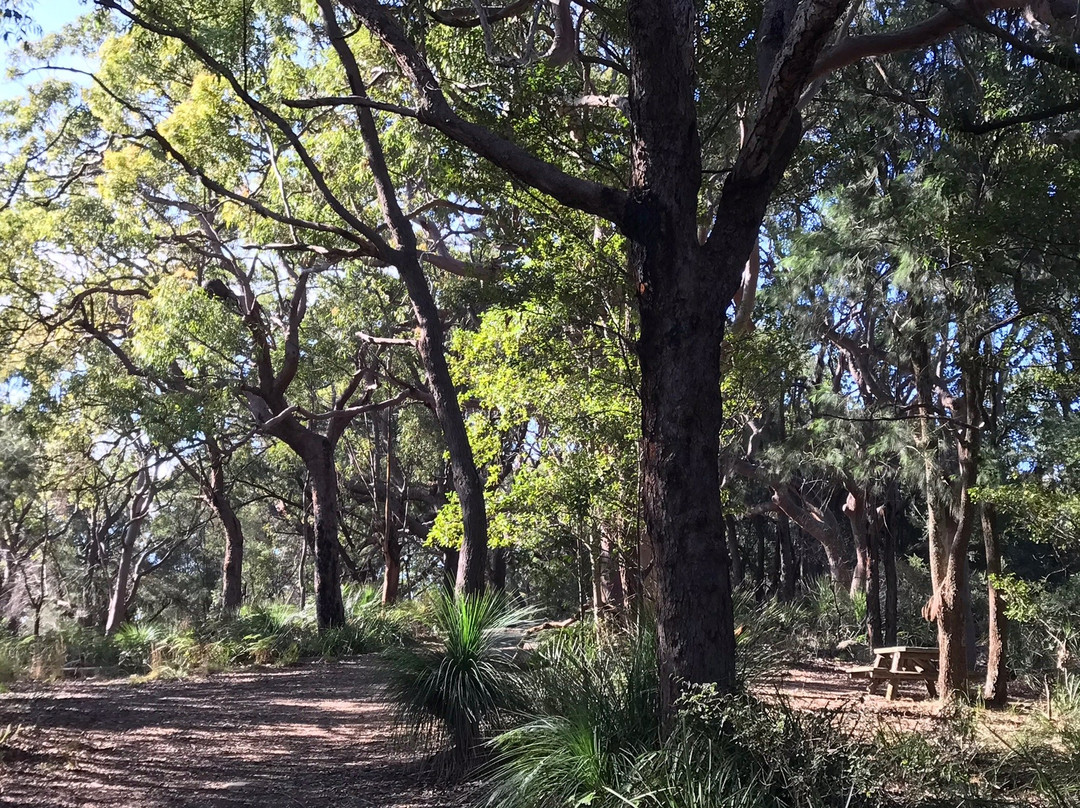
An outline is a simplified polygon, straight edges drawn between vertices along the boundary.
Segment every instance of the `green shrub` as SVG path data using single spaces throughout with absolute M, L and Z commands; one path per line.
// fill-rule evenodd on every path
M 391 695 L 398 705 L 401 724 L 433 745 L 440 745 L 444 739 L 450 740 L 457 765 L 463 764 L 475 751 L 484 733 L 498 724 L 509 712 L 521 708 L 524 703 L 521 672 L 509 650 L 499 647 L 500 633 L 524 621 L 530 613 L 514 607 L 500 594 L 488 593 L 474 596 L 440 595 L 434 605 L 433 617 L 439 640 L 434 644 L 398 649 L 389 655 L 392 670 Z
M 137 625 L 133 623 L 123 624 L 110 638 L 118 651 L 118 664 L 123 670 L 134 673 L 145 673 L 152 668 L 152 654 L 155 648 L 166 635 L 166 631 L 160 626 L 153 624 Z
M 659 682 L 656 635 L 652 624 L 613 632 L 604 625 L 584 624 L 558 633 L 540 645 L 533 659 L 529 690 L 533 695 L 529 708 L 533 718 L 495 738 L 490 804 L 515 808 L 529 808 L 533 806 L 600 804 L 633 768 L 640 756 L 659 745 Z
M 736 663 L 739 680 L 745 684 L 755 681 L 804 655 L 802 648 L 805 644 L 800 635 L 809 621 L 808 611 L 804 605 L 795 602 L 785 603 L 772 599 L 763 603 L 758 603 L 753 593 L 745 590 L 737 590 L 734 599 L 735 622 L 738 630 Z

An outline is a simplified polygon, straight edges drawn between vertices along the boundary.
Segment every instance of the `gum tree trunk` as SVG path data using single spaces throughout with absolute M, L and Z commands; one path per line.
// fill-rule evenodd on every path
M 868 532 L 866 506 L 865 499 L 860 492 L 849 490 L 843 510 L 850 523 L 856 552 L 856 563 L 850 584 L 850 595 L 854 598 L 856 594 L 866 591 L 869 575 L 870 557 L 868 543 Z
M 123 537 L 112 597 L 110 602 L 105 630 L 106 635 L 113 635 L 128 618 L 129 602 L 129 586 L 135 545 L 149 511 L 151 496 L 151 483 L 148 470 L 143 470 L 139 474 L 135 492 L 131 501 L 128 524 Z
M 225 546 L 222 568 L 222 609 L 227 614 L 233 614 L 240 608 L 242 601 L 242 578 L 244 539 L 242 526 L 229 498 L 225 480 L 224 459 L 216 442 L 208 439 L 207 445 L 210 459 L 210 469 L 208 498 L 212 509 L 221 523 L 224 532 Z
M 339 513 L 338 484 L 333 448 L 325 437 L 312 435 L 306 443 L 304 459 L 311 485 L 311 496 L 314 524 L 314 550 L 316 619 L 320 629 L 343 626 L 346 621 L 340 581 L 340 558 L 338 542 Z
M 977 432 L 972 428 L 957 444 L 959 467 L 957 486 L 958 504 L 955 523 L 945 560 L 945 568 L 939 594 L 938 630 L 939 646 L 939 692 L 945 701 L 966 693 L 967 676 L 969 672 L 969 648 L 967 618 L 970 611 L 970 583 L 968 575 L 967 551 L 975 515 L 970 490 L 975 481 L 977 466 Z M 972 423 L 973 412 L 966 412 L 967 422 Z
M 1005 705 L 1008 701 L 1007 684 L 1008 679 L 1007 660 L 1007 642 L 1008 620 L 1005 614 L 1002 596 L 993 583 L 993 577 L 1001 574 L 1001 560 L 998 534 L 995 528 L 995 513 L 992 505 L 984 504 L 981 509 L 982 527 L 984 539 L 988 580 L 988 600 L 989 610 L 987 675 L 984 686 L 984 698 L 987 704 L 998 707 Z

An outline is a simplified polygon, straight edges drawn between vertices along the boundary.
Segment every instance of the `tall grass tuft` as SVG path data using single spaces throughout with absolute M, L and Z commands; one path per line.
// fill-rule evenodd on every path
M 612 797 L 614 788 L 629 777 L 641 756 L 659 745 L 659 683 L 656 634 L 651 627 L 642 626 L 629 629 L 610 631 L 598 626 L 594 632 L 569 631 L 542 645 L 535 656 L 532 677 L 531 720 L 496 737 L 489 804 L 515 808 L 530 808 L 534 806 L 599 804 Z
M 521 668 L 514 662 L 513 647 L 506 647 L 506 632 L 529 618 L 530 611 L 513 606 L 505 597 L 495 593 L 461 596 L 445 593 L 434 602 L 432 613 L 437 640 L 432 643 L 398 649 L 388 654 L 392 673 L 390 694 L 399 707 L 401 724 L 436 748 L 448 739 L 453 750 L 455 766 L 465 765 L 477 751 L 484 734 L 524 704 Z

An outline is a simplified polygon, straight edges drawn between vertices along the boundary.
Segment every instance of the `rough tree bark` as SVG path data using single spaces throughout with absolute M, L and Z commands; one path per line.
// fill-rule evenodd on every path
M 210 471 L 206 496 L 213 511 L 218 518 L 224 531 L 225 545 L 222 568 L 222 609 L 227 614 L 234 614 L 242 605 L 242 580 L 244 537 L 242 526 L 228 495 L 224 464 L 224 458 L 219 445 L 214 439 L 207 439 L 207 446 L 210 463 Z
M 314 524 L 314 569 L 316 617 L 320 629 L 345 625 L 345 611 L 342 597 L 338 530 L 340 521 L 338 480 L 333 446 L 325 436 L 312 435 L 307 438 L 301 457 L 309 474 Z
M 967 676 L 969 672 L 969 649 L 967 618 L 970 607 L 970 581 L 968 575 L 967 551 L 975 517 L 975 509 L 970 492 L 976 481 L 978 449 L 978 428 L 958 428 L 956 444 L 959 470 L 956 481 L 957 503 L 954 528 L 946 552 L 945 567 L 938 598 L 939 676 L 939 689 L 942 699 L 949 700 L 966 693 Z M 958 412 L 965 424 L 974 424 L 976 414 L 966 395 Z

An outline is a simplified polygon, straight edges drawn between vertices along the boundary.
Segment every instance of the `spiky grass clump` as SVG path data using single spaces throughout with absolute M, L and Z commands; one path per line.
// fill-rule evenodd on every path
M 399 649 L 390 655 L 392 674 L 390 692 L 399 707 L 401 723 L 436 748 L 449 739 L 458 765 L 463 764 L 477 751 L 485 732 L 498 725 L 510 713 L 521 708 L 524 703 L 521 668 L 515 663 L 512 649 L 499 644 L 506 631 L 523 622 L 530 616 L 528 610 L 513 607 L 503 596 L 493 593 L 461 596 L 445 593 L 435 601 L 432 613 L 438 640 L 431 645 Z
M 119 664 L 122 669 L 134 673 L 144 673 L 152 668 L 152 659 L 155 647 L 166 637 L 166 629 L 156 624 L 150 623 L 144 624 L 126 623 L 119 628 L 111 638 L 119 653 Z
M 615 798 L 615 788 L 630 777 L 641 756 L 659 745 L 659 685 L 655 630 L 640 627 L 621 631 L 567 632 L 542 646 L 535 655 L 533 675 L 533 719 L 496 737 L 489 804 L 515 808 L 532 808 L 547 805 L 601 805 Z

